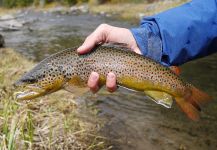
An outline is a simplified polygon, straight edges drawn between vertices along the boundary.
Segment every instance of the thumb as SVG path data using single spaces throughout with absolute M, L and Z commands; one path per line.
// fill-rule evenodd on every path
M 89 52 L 98 44 L 106 42 L 108 35 L 109 34 L 107 34 L 110 28 L 110 26 L 106 24 L 101 24 L 94 32 L 87 37 L 82 45 L 83 46 L 80 46 L 77 50 L 78 53 L 80 54 L 84 54 Z
M 142 53 L 140 49 L 136 46 L 137 47 L 132 48 L 135 53 L 142 55 Z
M 91 35 L 87 37 L 83 44 L 77 49 L 77 52 L 80 54 L 84 54 L 89 52 L 93 49 L 96 44 L 98 44 L 96 39 L 94 38 L 92 34 Z

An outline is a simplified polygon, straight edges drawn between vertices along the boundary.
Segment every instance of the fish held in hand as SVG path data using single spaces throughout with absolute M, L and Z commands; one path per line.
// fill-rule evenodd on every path
M 56 91 L 62 89 L 72 92 L 82 91 L 83 88 L 87 87 L 87 83 L 89 76 L 92 71 L 98 72 L 100 75 L 100 83 L 101 85 L 105 84 L 107 74 L 111 72 L 115 73 L 117 78 L 117 84 L 124 87 L 138 91 L 142 91 L 157 103 L 169 108 L 170 108 L 174 99 L 187 116 L 193 120 L 198 120 L 199 116 L 200 106 L 212 99 L 207 94 L 199 90 L 190 84 L 184 81 L 170 69 L 146 57 L 140 55 L 133 52 L 111 47 L 99 46 L 89 53 L 84 55 L 78 55 L 75 48 L 68 49 L 57 53 L 45 59 L 38 64 L 31 70 L 18 80 L 15 84 L 18 88 L 19 92 L 15 93 L 15 97 L 19 100 L 27 100 L 36 98 Z

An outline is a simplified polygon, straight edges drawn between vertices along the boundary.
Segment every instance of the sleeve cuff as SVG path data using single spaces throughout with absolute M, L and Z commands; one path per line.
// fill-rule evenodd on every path
M 143 24 L 138 28 L 134 28 L 130 29 L 137 43 L 137 44 L 143 55 L 152 59 L 163 64 L 164 65 L 168 65 L 162 62 L 161 63 L 162 57 L 162 42 L 160 36 L 159 28 L 158 28 L 157 24 L 152 21 L 146 21 L 148 22 Z

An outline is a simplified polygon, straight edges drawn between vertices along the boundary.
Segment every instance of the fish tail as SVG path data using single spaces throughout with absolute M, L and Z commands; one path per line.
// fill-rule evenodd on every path
M 202 91 L 201 91 L 193 86 L 194 85 L 189 85 L 191 91 L 191 95 L 186 98 L 179 98 L 181 97 L 176 98 L 176 101 L 177 103 L 187 116 L 191 119 L 195 121 L 199 120 L 199 111 L 201 111 L 201 109 L 200 107 L 211 100 L 212 99 L 209 95 Z
M 189 85 L 190 87 L 191 92 L 191 96 L 188 98 L 190 102 L 198 104 L 200 106 L 201 106 L 207 103 L 212 100 L 212 96 L 211 98 L 209 95 L 193 86 L 194 85 Z
M 200 117 L 199 116 L 199 112 L 197 108 L 193 106 L 190 102 L 187 101 L 183 98 L 179 97 L 174 99 L 176 99 L 176 102 L 185 114 L 191 119 L 195 121 L 198 121 Z

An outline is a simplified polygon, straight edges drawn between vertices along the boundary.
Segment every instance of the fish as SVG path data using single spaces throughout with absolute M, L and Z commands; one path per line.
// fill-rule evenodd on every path
M 83 89 L 87 88 L 87 83 L 90 73 L 94 71 L 99 73 L 100 78 L 99 83 L 101 86 L 106 84 L 106 77 L 109 72 L 115 73 L 117 80 L 117 85 L 133 90 L 143 92 L 155 102 L 170 109 L 174 100 L 184 113 L 191 119 L 195 121 L 199 120 L 200 116 L 201 107 L 212 99 L 209 95 L 193 86 L 193 85 L 185 81 L 178 75 L 171 69 L 147 57 L 137 54 L 134 52 L 120 48 L 100 45 L 102 46 L 97 46 L 90 52 L 80 56 L 76 51 L 77 48 L 69 48 L 54 54 L 46 58 L 36 65 L 33 69 L 26 73 L 14 84 L 19 90 L 15 94 L 16 99 L 21 100 L 29 100 L 52 93 L 61 89 L 64 89 L 75 94 Z

